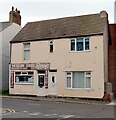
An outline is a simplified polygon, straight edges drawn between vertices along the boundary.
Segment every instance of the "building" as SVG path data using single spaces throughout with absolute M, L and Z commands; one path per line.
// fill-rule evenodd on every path
M 108 51 L 109 52 L 108 55 L 109 55 L 108 57 L 109 63 L 108 61 L 109 70 L 108 68 L 109 74 L 109 82 L 113 83 L 112 84 L 113 94 L 114 92 L 115 98 L 116 96 L 116 24 L 111 24 L 109 25 L 110 31 L 111 41 L 111 45 L 109 46 Z
M 0 91 L 4 90 L 8 90 L 9 86 L 9 71 L 10 55 L 10 50 L 9 45 L 10 45 L 9 43 L 17 33 L 21 30 L 21 26 L 19 25 L 22 24 L 16 21 L 20 20 L 21 23 L 21 18 L 20 13 L 19 15 L 17 8 L 15 12 L 13 7 L 12 6 L 12 11 L 10 11 L 9 16 L 9 21 L 5 22 L 0 22 L 0 34 L 1 38 L 0 36 L 1 40 L 0 40 L 1 42 L 0 47 L 1 51 L 0 56 L 1 54 L 0 61 L 0 78 L 1 76 L 0 80 L 2 83 L 0 85 L 3 85 L 1 86 L 0 87 Z M 20 19 L 17 17 L 18 15 L 20 18 Z
M 11 47 L 11 61 L 9 69 L 9 89 L 10 94 L 26 95 L 47 96 L 51 95 L 55 96 L 66 97 L 92 98 L 103 98 L 104 94 L 109 92 L 106 86 L 109 86 L 108 79 L 108 46 L 109 40 L 108 35 L 109 37 L 108 22 L 108 14 L 104 11 L 99 12 L 101 13 L 79 16 L 61 18 L 27 23 L 17 35 L 10 41 Z

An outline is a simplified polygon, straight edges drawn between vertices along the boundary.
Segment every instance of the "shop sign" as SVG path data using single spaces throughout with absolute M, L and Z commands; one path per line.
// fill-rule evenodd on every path
M 46 70 L 45 73 L 45 89 L 48 89 L 48 70 Z
M 50 63 L 37 63 L 39 64 L 35 63 L 12 63 L 11 66 L 11 70 L 49 70 L 50 68 Z
M 37 64 L 35 63 L 14 63 L 12 64 L 11 65 L 11 70 L 33 70 L 37 69 Z
M 41 70 L 49 70 L 50 68 L 50 63 L 39 63 L 38 65 L 38 69 Z
M 15 72 L 11 71 L 10 84 L 10 88 L 14 88 L 14 73 Z

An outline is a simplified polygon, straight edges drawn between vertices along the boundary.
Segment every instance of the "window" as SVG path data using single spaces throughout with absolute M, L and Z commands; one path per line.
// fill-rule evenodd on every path
M 72 39 L 71 42 L 71 51 L 75 51 L 75 39 Z
M 71 84 L 71 72 L 70 72 L 68 73 L 67 74 L 67 86 L 69 89 L 72 85 Z
M 71 51 L 86 51 L 90 49 L 90 47 L 89 38 L 78 38 L 76 39 L 71 39 Z
M 89 38 L 85 38 L 85 50 L 89 50 Z
M 38 86 L 43 87 L 44 86 L 45 76 L 46 75 L 39 74 L 38 77 Z
M 15 72 L 15 83 L 33 83 L 33 81 L 34 77 L 33 79 L 34 73 L 32 72 Z
M 91 72 L 67 72 L 67 88 L 91 88 Z
M 30 43 L 24 43 L 24 60 L 29 60 L 30 58 Z
M 50 41 L 49 43 L 50 47 L 49 45 L 50 49 L 50 53 L 54 52 L 53 51 L 53 41 Z

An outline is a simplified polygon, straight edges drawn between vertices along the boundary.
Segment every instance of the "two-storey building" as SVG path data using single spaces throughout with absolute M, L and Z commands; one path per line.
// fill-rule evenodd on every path
M 28 95 L 45 96 L 52 95 L 66 97 L 70 97 L 93 98 L 103 98 L 104 93 L 107 89 L 106 88 L 108 81 L 108 21 L 108 14 L 104 11 L 99 12 L 101 13 L 79 16 L 75 16 L 42 21 L 32 22 L 27 23 L 24 27 L 10 42 L 11 46 L 11 61 L 9 69 L 9 89 L 10 94 Z

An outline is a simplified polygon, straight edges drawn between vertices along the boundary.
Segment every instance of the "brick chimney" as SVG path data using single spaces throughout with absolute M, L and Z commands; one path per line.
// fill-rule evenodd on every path
M 18 11 L 16 7 L 15 11 L 13 6 L 12 9 L 9 13 L 9 22 L 11 23 L 15 23 L 21 25 L 21 17 L 20 13 L 19 9 Z

